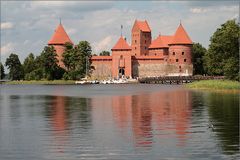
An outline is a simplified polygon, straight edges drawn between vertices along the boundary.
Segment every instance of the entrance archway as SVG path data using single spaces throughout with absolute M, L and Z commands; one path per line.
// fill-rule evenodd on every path
M 121 77 L 125 76 L 125 69 L 124 68 L 120 68 L 119 71 L 119 77 Z

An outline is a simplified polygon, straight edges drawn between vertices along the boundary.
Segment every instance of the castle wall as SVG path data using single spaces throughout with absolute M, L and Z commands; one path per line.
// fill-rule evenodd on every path
M 106 79 L 110 77 L 112 77 L 112 56 L 93 56 L 91 59 L 91 61 L 92 65 L 91 63 L 92 68 L 91 77 L 93 79 Z
M 158 57 L 160 58 L 155 57 L 155 60 L 152 56 L 152 58 L 146 57 L 145 60 L 142 56 L 142 58 L 137 57 L 133 59 L 132 64 L 132 74 L 134 78 L 139 77 L 146 77 L 165 76 L 181 76 L 192 75 L 193 66 L 188 64 L 182 64 L 180 69 L 178 64 L 168 64 L 166 60 L 163 58 Z
M 164 48 L 160 49 L 149 49 L 149 56 L 162 56 L 167 57 L 168 55 L 168 49 L 167 48 Z

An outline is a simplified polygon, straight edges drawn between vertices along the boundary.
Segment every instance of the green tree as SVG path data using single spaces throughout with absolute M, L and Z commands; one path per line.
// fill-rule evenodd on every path
M 67 69 L 67 73 L 64 74 L 63 78 L 66 79 L 72 79 L 74 80 L 79 79 L 85 76 L 87 72 L 88 73 L 89 73 L 91 64 L 90 65 L 90 60 L 92 52 L 92 50 L 89 42 L 85 41 L 80 41 L 79 44 L 73 47 L 73 46 L 66 44 L 66 49 L 64 53 L 63 54 L 63 62 Z
M 3 79 L 5 77 L 5 73 L 3 64 L 0 62 L 0 79 Z
M 108 51 L 102 51 L 102 53 L 101 51 L 99 55 L 102 56 L 110 56 L 110 52 Z
M 75 69 L 74 68 L 74 63 L 75 59 L 74 61 L 75 56 L 74 52 L 75 52 L 73 45 L 70 43 L 66 43 L 65 46 L 65 50 L 63 54 L 63 62 L 67 70 L 67 71 Z
M 210 41 L 209 49 L 204 57 L 204 63 L 205 69 L 209 75 L 222 75 L 226 76 L 226 78 L 234 80 L 239 80 L 239 43 L 238 41 L 240 33 L 240 28 L 236 22 L 235 20 L 230 20 L 223 24 L 222 24 L 220 28 L 218 28 L 211 38 Z
M 19 80 L 24 78 L 24 71 L 20 61 L 17 54 L 11 53 L 9 57 L 6 59 L 5 66 L 7 66 L 10 71 L 9 74 L 9 78 L 13 80 Z
M 39 60 L 41 63 L 40 69 L 41 67 L 43 71 L 43 74 L 44 78 L 49 79 L 47 80 L 61 79 L 64 73 L 64 70 L 60 67 L 57 65 L 58 61 L 56 56 L 57 56 L 56 52 L 53 46 L 46 46 L 42 52 L 39 58 L 40 58 Z
M 89 42 L 85 41 L 80 41 L 78 45 L 77 46 L 77 50 L 80 56 L 80 62 L 78 66 L 78 70 L 80 71 L 82 77 L 83 75 L 88 76 L 85 74 L 88 74 L 90 70 L 91 62 L 90 60 L 92 52 L 92 49 Z
M 192 56 L 193 68 L 193 72 L 195 75 L 199 74 L 201 75 L 205 73 L 204 70 L 203 62 L 203 58 L 207 51 L 200 43 L 194 43 L 193 45 Z
M 23 65 L 23 66 L 25 77 L 24 79 L 29 79 L 30 81 L 29 77 L 28 73 L 29 74 L 36 69 L 35 57 L 34 57 L 33 53 L 30 53 L 27 58 L 25 58 Z

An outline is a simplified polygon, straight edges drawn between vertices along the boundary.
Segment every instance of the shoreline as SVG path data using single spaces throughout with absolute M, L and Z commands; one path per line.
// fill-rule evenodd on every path
M 73 80 L 56 80 L 50 81 L 46 80 L 42 80 L 36 81 L 38 80 L 34 80 L 32 81 L 9 81 L 0 83 L 0 84 L 15 85 L 68 85 L 75 84 L 75 81 Z
M 230 92 L 240 92 L 240 82 L 227 80 L 199 80 L 201 81 L 196 81 L 191 83 L 183 84 L 181 85 L 185 88 L 195 90 L 209 91 Z M 46 80 L 42 80 L 36 81 L 38 80 L 35 80 L 31 81 L 9 81 L 1 82 L 0 84 L 13 85 L 85 85 L 83 84 L 76 84 L 77 81 L 73 80 L 56 80 L 50 81 Z M 134 82 L 129 81 L 124 84 L 141 84 L 138 82 Z
M 190 83 L 184 85 L 186 88 L 196 90 L 214 91 L 233 92 L 240 92 L 240 82 L 228 80 L 200 80 L 202 81 L 197 81 Z

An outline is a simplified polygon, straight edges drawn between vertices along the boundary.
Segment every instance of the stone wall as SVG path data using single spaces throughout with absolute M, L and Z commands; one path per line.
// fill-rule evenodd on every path
M 145 77 L 164 76 L 180 76 L 192 75 L 193 67 L 192 65 L 184 64 L 183 63 L 180 67 L 178 64 L 169 64 L 163 61 L 159 60 L 154 61 L 152 60 L 146 61 L 133 60 L 132 67 L 132 73 L 134 78 L 139 77 Z
M 102 58 L 101 60 L 99 55 L 97 60 L 94 56 L 91 60 L 92 63 L 91 66 L 92 67 L 91 76 L 92 79 L 106 79 L 112 76 L 111 70 L 112 66 L 112 59 L 109 58 L 107 59 Z

